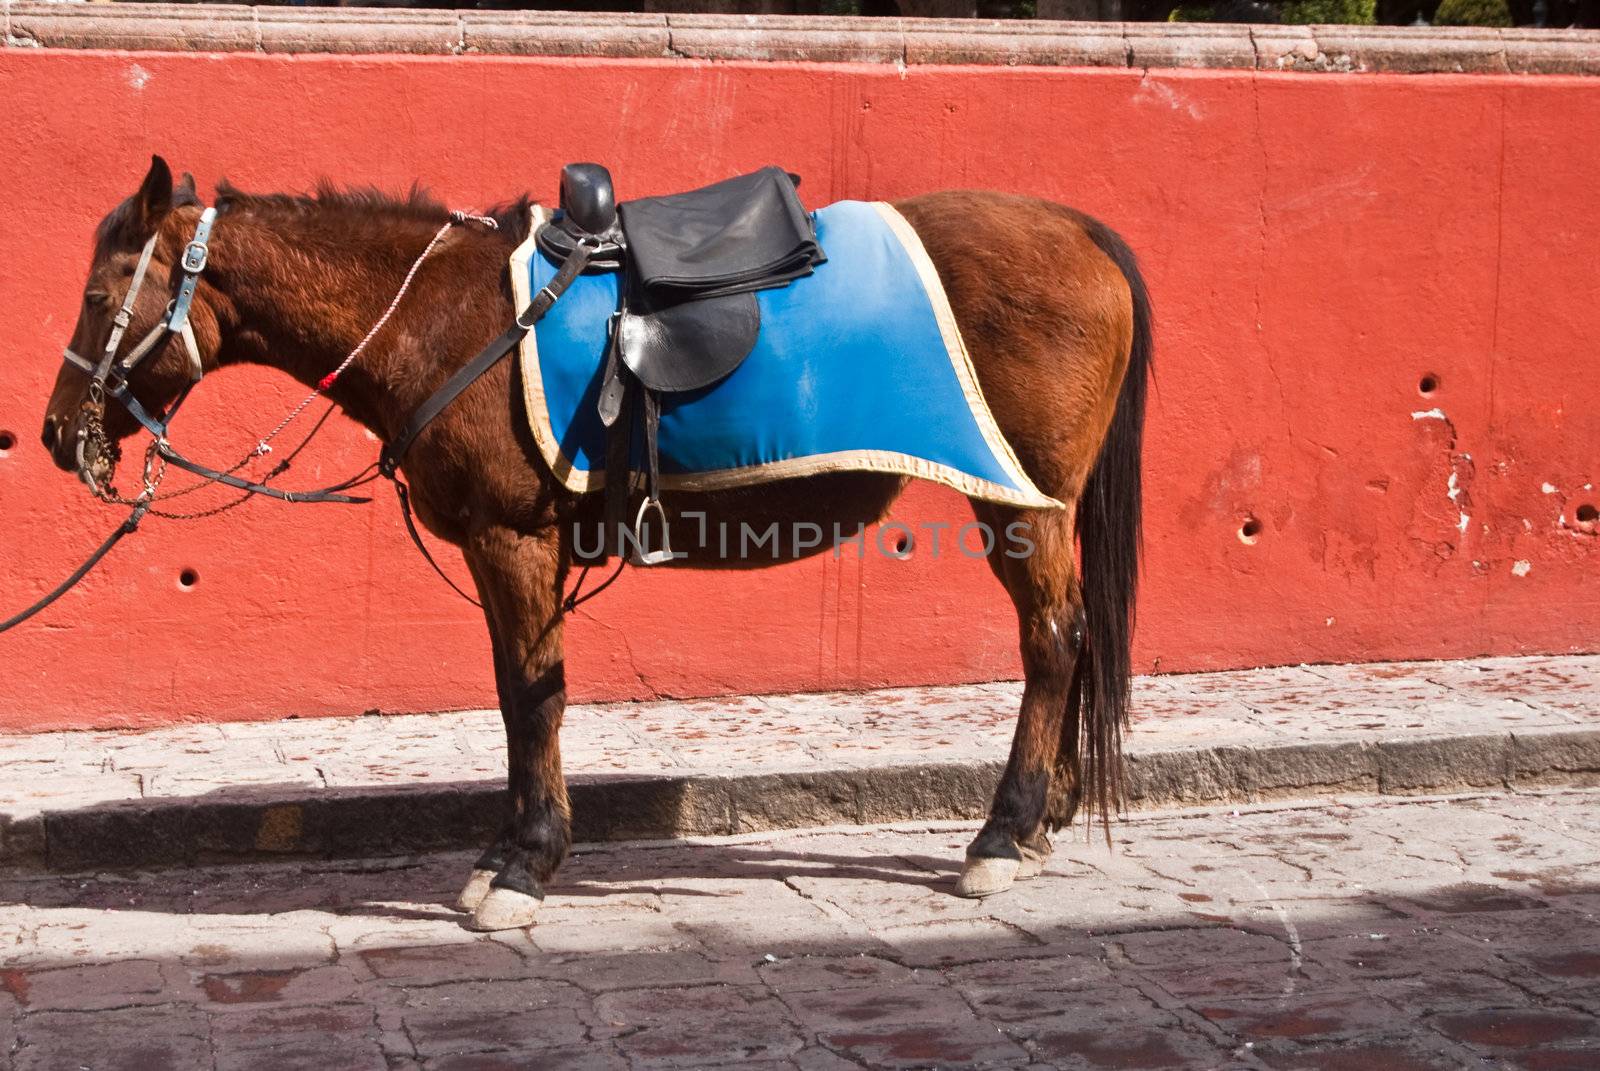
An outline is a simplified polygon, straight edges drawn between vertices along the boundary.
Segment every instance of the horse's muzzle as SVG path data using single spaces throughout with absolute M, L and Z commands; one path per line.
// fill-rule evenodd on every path
M 44 423 L 41 440 L 56 466 L 64 471 L 76 471 L 78 467 L 76 444 L 67 420 L 49 413 L 44 419 Z

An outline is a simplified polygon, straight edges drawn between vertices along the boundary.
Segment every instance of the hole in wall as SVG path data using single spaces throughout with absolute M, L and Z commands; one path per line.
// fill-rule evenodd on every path
M 0 456 L 5 456 L 17 446 L 17 439 L 14 433 L 4 430 L 0 430 Z
M 1430 373 L 1426 373 L 1420 379 L 1418 385 L 1419 393 L 1424 396 L 1432 395 L 1440 388 L 1440 379 L 1436 374 Z
M 1263 528 L 1262 522 L 1251 515 L 1245 519 L 1238 531 L 1238 537 L 1243 544 L 1250 545 L 1257 544 Z
M 1575 518 L 1579 523 L 1588 524 L 1595 524 L 1600 518 L 1600 510 L 1591 502 L 1578 505 L 1575 511 Z
M 198 584 L 199 578 L 198 573 L 195 569 L 186 567 L 180 571 L 178 578 L 178 585 L 180 589 L 186 591 L 191 590 Z

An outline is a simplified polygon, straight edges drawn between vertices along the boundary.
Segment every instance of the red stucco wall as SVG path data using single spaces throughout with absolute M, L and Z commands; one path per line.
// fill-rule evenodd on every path
M 1115 225 L 1141 254 L 1158 310 L 1158 350 L 1147 453 L 1147 582 L 1140 608 L 1139 665 L 1164 669 L 1596 649 L 1600 642 L 1600 549 L 1574 516 L 1600 496 L 1600 377 L 1594 373 L 1600 326 L 1600 80 L 1562 77 L 1331 75 L 529 59 L 137 54 L 1 50 L 0 429 L 18 440 L 0 459 L 0 611 L 32 601 L 95 545 L 117 518 L 50 465 L 36 438 L 39 420 L 76 307 L 93 222 L 136 183 L 152 149 L 209 183 L 224 175 L 249 189 L 304 189 L 319 176 L 399 188 L 417 177 L 459 207 L 479 206 L 525 189 L 549 197 L 559 164 L 582 157 L 607 162 L 628 195 L 673 191 L 773 161 L 803 174 L 810 204 L 969 185 L 1027 192 L 1076 204 Z M 0 728 L 452 708 L 493 703 L 484 627 L 412 556 L 387 493 L 367 509 L 260 504 L 194 526 L 152 522 L 42 619 L 0 639 Z M 578 699 L 976 680 L 1017 673 L 1010 605 L 980 562 L 820 560 L 745 576 L 631 575 L 569 628 L 569 680 Z M 227 372 L 206 383 L 181 422 L 180 443 L 202 457 L 231 459 L 297 397 L 298 387 L 268 373 Z M 376 445 L 346 425 L 296 468 L 305 484 L 361 467 Z M 965 516 L 955 495 L 917 487 L 897 515 L 910 520 Z M 1237 535 L 1248 516 L 1263 523 L 1253 546 Z M 191 592 L 177 587 L 183 568 L 200 575 Z

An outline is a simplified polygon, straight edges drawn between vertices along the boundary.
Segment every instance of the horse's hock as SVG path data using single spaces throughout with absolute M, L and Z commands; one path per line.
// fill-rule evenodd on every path
M 1048 195 L 1105 217 L 1140 250 L 1161 317 L 1162 373 L 1146 445 L 1148 554 L 1136 662 L 1162 670 L 1583 649 L 1596 633 L 1593 443 L 1600 440 L 1593 379 L 1573 375 L 1599 325 L 1578 264 L 1595 245 L 1587 176 L 1595 171 L 1598 45 L 1590 32 L 986 23 L 353 11 L 310 19 L 295 10 L 8 3 L 0 65 L 12 118 L 1 133 L 8 189 L 58 191 L 0 240 L 8 285 L 0 321 L 17 354 L 51 354 L 82 271 L 82 240 L 149 146 L 92 137 L 93 161 L 61 155 L 61 130 L 92 131 L 133 108 L 161 147 L 209 183 L 229 172 L 261 185 L 304 189 L 320 175 L 400 187 L 418 176 L 463 205 L 486 204 L 528 186 L 550 203 L 560 165 L 590 149 L 640 193 L 688 188 L 769 158 L 805 175 L 807 205 L 972 183 Z M 249 509 L 185 533 L 152 530 L 118 550 L 117 573 L 78 590 L 37 629 L 10 637 L 12 669 L 0 676 L 0 721 L 15 729 L 479 706 L 491 703 L 478 620 L 413 564 L 393 518 L 320 515 L 315 522 Z M 950 495 L 915 487 L 893 516 L 917 536 L 918 553 L 809 561 L 746 581 L 641 577 L 609 593 L 605 617 L 628 620 L 627 637 L 598 619 L 573 622 L 569 677 L 580 700 L 998 679 L 1018 674 L 1010 616 L 981 561 L 927 555 L 927 525 L 962 516 Z M 52 361 L 0 364 L 0 487 L 10 503 L 3 542 L 27 549 L 0 582 L 4 606 L 25 604 L 66 572 L 96 538 L 72 486 L 55 475 L 31 433 Z M 197 398 L 197 450 L 214 457 L 256 429 L 229 415 L 270 411 L 280 381 L 243 374 Z M 540 114 L 540 136 L 512 151 L 464 138 L 461 114 Z M 346 428 L 320 462 L 328 472 L 359 468 L 372 445 Z M 161 648 L 163 687 L 130 690 Z M 726 629 L 756 600 L 764 629 Z M 826 88 L 834 109 L 796 109 Z M 207 123 L 189 121 L 192 99 L 208 99 Z M 697 151 L 662 156 L 663 137 Z

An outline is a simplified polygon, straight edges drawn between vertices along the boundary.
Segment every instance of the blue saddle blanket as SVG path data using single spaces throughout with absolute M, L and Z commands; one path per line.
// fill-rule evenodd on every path
M 979 499 L 1035 508 L 1062 506 L 1036 488 L 1002 435 L 980 391 L 973 368 L 935 268 L 910 224 L 888 204 L 842 201 L 815 212 L 817 236 L 828 260 L 786 287 L 757 292 L 761 327 L 754 350 L 731 374 L 707 388 L 662 396 L 658 445 L 663 489 L 712 490 L 835 471 L 892 473 L 935 481 Z M 598 491 L 604 482 L 606 432 L 596 410 L 610 318 L 618 305 L 620 273 L 582 274 L 524 339 L 520 352 L 527 418 L 546 462 L 569 490 Z M 530 237 L 512 257 L 511 273 L 519 312 L 558 269 Z M 536 207 L 534 230 L 547 218 Z

